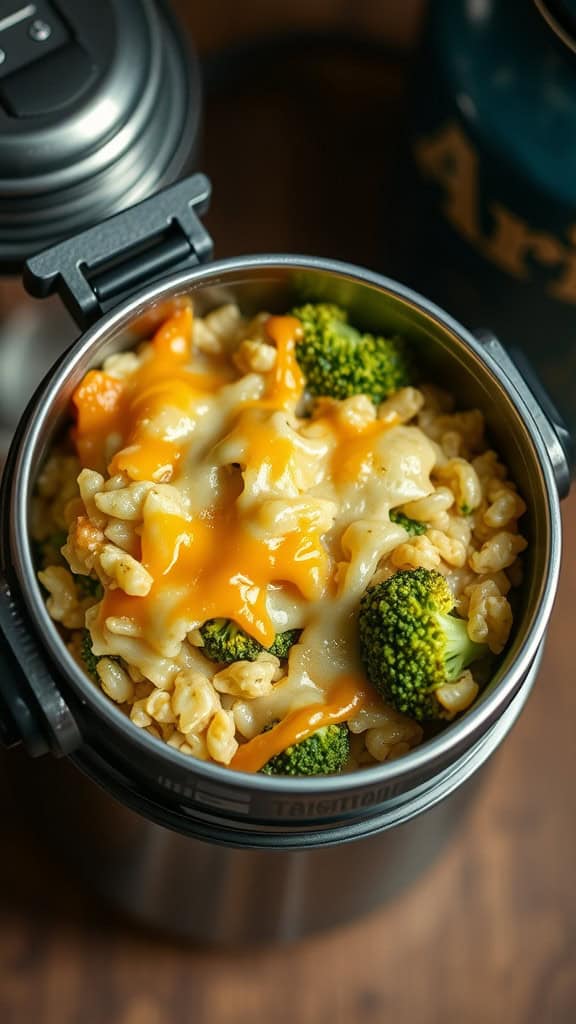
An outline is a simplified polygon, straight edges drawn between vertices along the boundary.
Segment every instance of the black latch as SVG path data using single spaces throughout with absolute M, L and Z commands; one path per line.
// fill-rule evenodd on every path
M 23 282 L 30 294 L 41 298 L 57 292 L 80 327 L 85 328 L 98 319 L 101 314 L 144 286 L 167 274 L 210 260 L 213 249 L 212 239 L 197 216 L 207 211 L 211 189 L 209 180 L 203 174 L 196 174 L 165 189 L 136 205 L 28 259 L 24 265 Z
M 32 634 L 15 603 L 6 582 L 0 578 L 0 744 L 9 747 L 21 741 L 30 756 L 40 756 L 50 751 L 57 756 L 66 755 L 78 747 L 82 739 L 77 723 L 45 663 Z

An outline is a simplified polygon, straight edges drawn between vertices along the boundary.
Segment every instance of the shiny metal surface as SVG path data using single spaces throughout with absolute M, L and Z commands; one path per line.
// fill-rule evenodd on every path
M 34 252 L 138 202 L 178 178 L 194 164 L 199 144 L 202 100 L 198 61 L 162 0 L 107 0 L 97 5 L 79 5 L 73 0 L 64 0 L 61 12 L 70 19 L 71 35 L 92 59 L 89 83 L 79 95 L 69 94 L 54 113 L 16 118 L 4 109 L 0 95 L 0 273 L 20 271 L 23 261 Z M 18 279 L 0 281 L 0 470 L 16 425 L 30 397 L 45 374 L 78 335 L 78 327 L 55 299 L 42 305 L 29 299 Z
M 57 299 L 51 299 L 41 305 L 26 294 L 20 282 L 16 281 L 8 283 L 4 280 L 0 285 L 0 295 L 8 297 L 5 305 L 6 311 L 0 320 L 0 470 L 10 444 L 15 427 L 35 389 L 64 351 L 78 336 L 78 329 L 70 316 Z
M 553 421 L 549 419 L 535 394 L 531 392 L 529 384 L 508 352 L 492 332 L 479 330 L 474 332 L 483 345 L 484 350 L 490 353 L 494 361 L 499 364 L 505 373 L 509 384 L 515 388 L 535 423 L 549 456 L 560 498 L 566 497 L 569 492 L 571 483 L 571 469 L 569 461 L 571 453 L 572 443 L 564 424 L 560 424 L 557 419 Z M 543 395 L 547 400 L 548 407 L 552 409 L 554 416 L 558 416 L 556 409 L 551 406 L 547 395 Z
M 60 5 L 70 27 L 70 44 L 86 64 L 85 78 L 66 90 L 66 61 L 57 83 L 62 95 L 56 106 L 42 113 L 40 96 L 38 112 L 33 116 L 13 116 L 0 100 L 0 267 L 7 271 L 17 270 L 26 257 L 53 242 L 138 201 L 182 173 L 197 151 L 201 108 L 201 90 L 198 63 L 169 15 L 169 8 L 156 0 L 104 0 L 100 5 L 77 4 L 75 0 L 62 0 Z M 54 59 L 67 51 L 62 50 L 44 60 Z M 34 83 L 26 90 L 34 95 Z
M 306 257 L 266 256 L 225 261 L 179 275 L 152 286 L 87 332 L 48 380 L 22 431 L 9 468 L 9 510 L 11 537 L 8 562 L 13 586 L 21 594 L 36 639 L 62 680 L 69 706 L 82 734 L 84 743 L 72 754 L 76 763 L 122 802 L 155 821 L 189 835 L 238 846 L 296 847 L 338 843 L 351 832 L 356 836 L 370 832 L 379 816 L 400 806 L 407 807 L 415 791 L 433 786 L 442 773 L 451 770 L 492 728 L 526 682 L 543 639 L 556 589 L 560 555 L 560 525 L 557 489 L 549 453 L 525 402 L 509 383 L 502 368 L 483 345 L 436 307 L 391 281 L 357 267 Z M 530 555 L 512 643 L 493 680 L 474 708 L 440 735 L 400 760 L 346 776 L 298 780 L 244 775 L 213 765 L 191 761 L 132 725 L 82 674 L 66 651 L 47 613 L 34 573 L 27 529 L 29 501 L 36 473 L 67 412 L 70 394 L 88 367 L 147 334 L 175 295 L 191 293 L 200 311 L 234 296 L 248 314 L 262 308 L 285 310 L 297 295 L 342 302 L 367 325 L 408 334 L 431 377 L 456 390 L 463 405 L 477 405 L 486 411 L 490 432 L 529 504 Z
M 65 762 L 46 762 L 40 779 L 36 766 L 15 761 L 10 784 L 17 800 L 37 807 L 35 826 L 54 853 L 112 906 L 145 925 L 194 940 L 205 945 L 286 941 L 348 921 L 396 898 L 402 890 L 431 865 L 458 828 L 464 826 L 488 760 L 515 723 L 525 703 L 539 667 L 537 659 L 522 690 L 499 722 L 450 778 L 433 786 L 425 797 L 412 800 L 402 812 L 392 812 L 369 837 L 323 849 L 303 850 L 243 850 L 201 842 L 161 827 L 126 809 Z

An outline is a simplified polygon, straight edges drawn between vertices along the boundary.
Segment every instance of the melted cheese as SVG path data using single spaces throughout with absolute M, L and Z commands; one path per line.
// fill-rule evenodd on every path
M 125 388 L 123 382 L 101 371 L 93 370 L 88 372 L 74 394 L 73 399 L 77 412 L 76 426 L 73 431 L 73 435 L 81 465 L 101 471 L 106 470 L 104 453 L 106 440 L 110 433 L 116 433 L 122 428 L 123 402 Z
M 173 314 L 157 331 L 138 370 L 122 381 L 100 371 L 90 371 L 72 396 L 78 416 L 74 434 L 81 465 L 102 471 L 106 458 L 106 440 L 113 433 L 120 437 L 120 448 L 107 468 L 111 474 L 123 472 L 132 480 L 170 479 L 183 454 L 188 436 L 195 428 L 198 400 L 212 395 L 231 378 L 231 370 L 223 363 L 209 367 L 206 372 L 194 372 L 187 367 L 191 354 L 193 320 L 191 304 Z
M 155 580 L 151 590 L 145 598 L 131 597 L 118 590 L 109 590 L 101 604 L 102 617 L 127 616 L 138 624 L 145 636 L 154 631 L 153 624 L 168 608 L 171 619 L 185 623 L 185 632 L 213 617 L 231 618 L 266 646 L 272 645 L 276 633 L 267 608 L 268 585 L 275 583 L 290 583 L 306 600 L 313 602 L 322 598 L 330 577 L 330 561 L 318 531 L 302 532 L 296 531 L 266 540 L 254 535 L 232 507 L 205 518 L 191 521 L 159 511 L 153 516 L 144 515 L 142 535 L 142 563 Z
M 270 339 L 276 344 L 277 356 L 274 368 L 270 375 L 267 397 L 270 403 L 278 407 L 285 407 L 299 398 L 304 390 L 305 382 L 304 376 L 296 360 L 295 349 L 296 343 L 301 334 L 301 324 L 298 319 L 288 316 L 272 316 L 268 318 L 266 328 Z
M 246 744 L 240 746 L 229 767 L 246 772 L 257 772 L 274 756 L 282 752 L 292 745 L 300 742 L 322 727 L 346 721 L 368 703 L 372 694 L 371 688 L 365 681 L 349 677 L 342 677 L 334 685 L 328 694 L 326 704 L 319 703 L 292 712 L 275 727 L 256 736 Z
M 353 437 L 344 437 L 336 447 L 333 458 L 332 471 L 333 478 L 337 482 L 353 482 L 357 485 L 365 483 L 368 478 L 376 469 L 375 465 L 377 457 L 376 442 L 393 424 L 388 422 L 374 421 L 361 430 Z
M 266 752 L 265 759 L 329 721 L 343 721 L 350 701 L 363 701 L 355 619 L 358 601 L 381 559 L 405 536 L 389 519 L 389 509 L 431 493 L 430 473 L 436 459 L 433 445 L 418 428 L 399 425 L 395 415 L 385 419 L 340 416 L 341 403 L 318 403 L 311 418 L 297 415 L 305 383 L 294 353 L 301 323 L 292 317 L 269 317 L 265 329 L 277 352 L 274 369 L 239 377 L 228 355 L 207 356 L 192 349 L 192 310 L 186 306 L 175 313 L 141 351 L 138 367 L 120 381 L 102 371 L 90 371 L 75 393 L 77 450 L 83 465 L 103 471 L 111 435 L 116 437 L 115 452 L 107 465 L 108 473 L 151 482 L 138 529 L 142 563 L 154 581 L 147 596 L 133 597 L 109 585 L 90 628 L 104 651 L 122 656 L 130 643 L 131 663 L 140 665 L 149 679 L 169 682 L 189 645 L 183 643 L 190 631 L 212 617 L 230 618 L 267 647 L 280 629 L 301 628 L 301 641 L 291 649 L 287 678 L 275 687 L 275 697 L 236 703 L 235 715 L 249 741 L 237 754 L 239 768 L 250 757 L 248 748 Z M 106 628 L 107 619 L 125 618 L 137 626 L 138 641 L 115 635 Z M 252 746 L 256 733 L 268 724 L 276 695 L 284 722 Z

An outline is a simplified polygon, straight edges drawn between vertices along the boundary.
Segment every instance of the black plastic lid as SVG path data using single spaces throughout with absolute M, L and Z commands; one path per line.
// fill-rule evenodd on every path
M 30 254 L 142 199 L 175 178 L 190 165 L 198 139 L 201 101 L 198 65 L 181 38 L 163 3 L 152 0 L 99 0 L 94 4 L 69 0 L 40 0 L 29 4 L 19 0 L 0 0 L 0 272 L 16 271 Z

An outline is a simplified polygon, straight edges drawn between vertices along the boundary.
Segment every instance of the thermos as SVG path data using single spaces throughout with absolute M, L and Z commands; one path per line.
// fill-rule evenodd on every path
M 570 485 L 564 435 L 549 408 L 543 408 L 497 339 L 489 333 L 477 337 L 424 297 L 365 268 L 325 259 L 287 255 L 261 255 L 211 262 L 211 242 L 198 216 L 208 205 L 209 182 L 197 174 L 27 260 L 26 284 L 38 296 L 58 291 L 84 333 L 44 379 L 20 422 L 7 461 L 0 494 L 0 742 L 37 759 L 24 774 L 21 758 L 6 755 L 14 789 L 43 815 L 93 885 L 138 918 L 208 943 L 289 938 L 347 919 L 398 893 L 437 853 L 470 802 L 478 773 L 516 721 L 535 679 L 558 581 L 561 539 L 559 501 Z M 485 409 L 490 433 L 527 502 L 529 551 L 513 636 L 491 682 L 473 708 L 432 739 L 395 761 L 332 777 L 293 778 L 244 773 L 190 758 L 133 725 L 75 663 L 47 612 L 36 576 L 29 526 L 30 504 L 38 472 L 68 415 L 71 394 L 86 372 L 112 353 L 134 345 L 149 334 L 182 295 L 190 295 L 199 316 L 225 301 L 237 301 L 245 314 L 286 310 L 297 294 L 344 305 L 372 329 L 404 335 L 464 404 Z
M 56 360 L 20 419 L 5 467 L 0 494 L 0 734 L 5 772 L 14 792 L 80 875 L 116 905 L 147 923 L 209 943 L 288 939 L 353 917 L 396 895 L 437 855 L 470 804 L 482 769 L 517 720 L 535 680 L 557 585 L 561 543 L 559 500 L 569 487 L 566 431 L 540 389 L 536 395 L 493 333 L 474 334 L 427 298 L 441 293 L 431 275 L 418 293 L 364 268 L 332 260 L 279 254 L 212 262 L 212 245 L 199 217 L 208 204 L 210 185 L 200 174 L 158 190 L 178 177 L 196 153 L 200 108 L 197 71 L 163 5 L 149 0 L 105 0 L 95 6 L 62 0 L 36 4 L 34 14 L 0 26 L 0 268 L 14 274 L 26 262 L 25 285 L 39 297 L 58 292 L 67 310 L 50 346 L 19 340 L 27 386 Z M 78 668 L 47 612 L 36 574 L 29 530 L 30 502 L 39 469 L 66 419 L 73 390 L 89 368 L 147 336 L 181 295 L 190 295 L 200 315 L 224 301 L 237 300 L 245 313 L 289 309 L 291 296 L 301 293 L 344 305 L 374 328 L 405 334 L 464 403 L 485 409 L 491 434 L 529 506 L 525 580 L 510 647 L 477 704 L 442 733 L 400 759 L 344 775 L 303 779 L 249 775 L 190 758 L 134 726 Z M 17 381 L 15 333 L 5 332 L 0 349 L 0 382 Z M 8 391 L 0 400 L 9 433 L 24 400 Z M 434 139 L 444 123 L 424 120 L 414 145 L 447 145 Z M 502 327 L 494 304 L 480 318 L 462 313 L 467 323 Z M 430 25 L 439 24 L 456 5 L 433 0 Z M 498 5 L 468 2 L 490 24 Z M 451 79 L 433 101 L 442 108 L 453 93 Z M 447 185 L 419 170 L 438 198 Z M 42 323 L 45 305 L 30 315 Z M 79 327 L 80 340 L 63 351 Z M 450 291 L 446 308 L 457 308 Z M 49 298 L 53 317 L 59 303 Z

